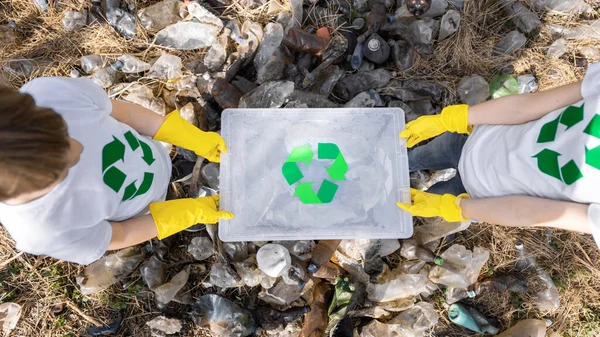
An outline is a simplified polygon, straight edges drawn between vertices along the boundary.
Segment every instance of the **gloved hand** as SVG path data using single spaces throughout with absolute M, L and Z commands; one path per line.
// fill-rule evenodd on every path
M 227 151 L 225 143 L 219 134 L 212 132 L 206 132 L 202 131 L 182 118 L 177 109 L 168 115 L 165 121 L 161 126 L 153 138 L 155 140 L 173 144 L 173 145 L 194 151 L 197 155 L 205 158 L 212 162 L 220 162 L 220 154 Z
M 158 230 L 158 239 L 163 239 L 199 223 L 206 224 L 215 224 L 221 219 L 231 219 L 235 216 L 232 213 L 224 211 L 219 211 L 219 195 L 209 197 L 180 199 L 161 202 L 154 202 L 149 204 L 150 213 L 153 218 Z
M 414 189 L 411 188 L 411 197 L 412 205 L 399 202 L 396 205 L 403 210 L 410 213 L 415 216 L 428 217 L 441 217 L 450 222 L 454 222 L 469 221 L 462 216 L 462 211 L 459 203 L 461 199 L 468 199 L 470 198 L 468 194 L 462 194 L 457 197 L 449 194 L 441 195 L 433 194 Z
M 581 94 L 584 99 L 600 94 L 600 63 L 595 63 L 589 65 L 584 77 L 581 87 Z
M 444 108 L 440 115 L 423 116 L 407 124 L 405 130 L 400 133 L 400 137 L 407 139 L 407 147 L 410 148 L 423 141 L 437 136 L 447 131 L 466 134 L 470 134 L 472 128 L 468 124 L 468 113 L 469 105 L 454 105 Z

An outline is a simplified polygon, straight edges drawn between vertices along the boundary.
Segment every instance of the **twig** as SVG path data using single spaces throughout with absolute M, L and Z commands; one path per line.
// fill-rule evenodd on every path
M 91 317 L 86 314 L 74 304 L 70 301 L 66 301 L 67 306 L 73 311 L 80 315 L 83 319 L 94 325 L 98 327 L 101 327 L 105 325 L 105 324 L 92 317 Z
M 15 260 L 24 254 L 24 252 L 19 252 L 19 253 L 5 261 L 0 264 L 0 269 L 2 269 Z

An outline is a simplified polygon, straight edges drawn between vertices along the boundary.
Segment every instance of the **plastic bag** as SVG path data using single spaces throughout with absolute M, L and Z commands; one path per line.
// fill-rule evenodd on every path
M 168 282 L 155 288 L 154 290 L 157 302 L 164 304 L 166 304 L 172 301 L 183 287 L 185 286 L 189 278 L 190 266 L 188 266 L 178 273 Z
M 192 314 L 192 319 L 194 323 L 200 326 L 209 326 L 212 332 L 220 336 L 226 337 L 233 336 L 250 336 L 256 329 L 255 321 L 250 311 L 243 309 L 232 302 L 215 294 L 201 296 L 194 305 L 195 310 Z
M 213 242 L 207 237 L 196 237 L 191 240 L 191 242 L 188 247 L 188 251 L 196 260 L 201 261 L 205 260 L 212 256 L 214 252 Z
M 89 265 L 83 270 L 82 274 L 77 277 L 77 282 L 80 286 L 82 295 L 87 295 L 92 294 L 107 288 L 113 284 L 123 279 L 133 272 L 140 264 L 144 258 L 144 253 L 139 248 L 131 247 L 110 255 L 106 256 L 95 262 Z
M 456 273 L 436 265 L 429 273 L 429 279 L 435 283 L 457 288 L 466 288 L 475 283 L 483 266 L 487 261 L 489 257 L 489 251 L 480 247 L 475 247 L 473 251 L 468 250 L 462 245 L 455 244 L 441 254 L 442 258 L 455 266 L 464 268 L 460 273 Z

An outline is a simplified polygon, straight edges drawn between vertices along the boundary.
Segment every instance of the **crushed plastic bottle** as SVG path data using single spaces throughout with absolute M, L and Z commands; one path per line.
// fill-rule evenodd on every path
M 391 55 L 393 60 L 397 66 L 401 70 L 406 70 L 410 69 L 414 65 L 415 55 L 414 50 L 408 42 L 401 40 L 391 40 L 387 42 L 391 47 Z
M 536 91 L 538 87 L 535 77 L 531 74 L 524 74 L 526 75 L 521 75 L 516 78 L 517 82 L 519 86 L 519 93 L 521 94 L 530 93 Z
M 565 13 L 577 13 L 588 12 L 594 10 L 582 0 L 535 0 L 533 3 L 536 8 L 539 9 L 555 11 Z
M 123 98 L 124 100 L 132 103 L 137 104 L 150 110 L 155 112 L 160 115 L 165 116 L 166 112 L 166 105 L 163 99 L 154 97 L 152 90 L 146 86 L 138 83 L 136 83 L 127 88 L 127 94 Z
M 474 106 L 487 100 L 490 96 L 490 88 L 487 82 L 484 78 L 479 75 L 470 75 L 462 78 L 458 85 L 458 92 L 461 102 L 470 106 Z
M 295 90 L 288 97 L 289 102 L 296 101 L 296 104 L 305 105 L 309 108 L 335 108 L 339 107 L 339 105 L 329 100 L 324 96 L 311 92 L 300 90 Z
M 519 84 L 515 78 L 507 74 L 501 74 L 493 77 L 490 83 L 490 92 L 493 99 L 515 94 L 518 94 L 520 89 Z
M 21 305 L 14 303 L 8 302 L 0 304 L 0 325 L 2 328 L 2 332 L 7 335 L 15 328 L 19 320 L 21 315 L 22 309 Z
M 469 307 L 465 307 L 459 304 L 452 304 L 448 310 L 448 316 L 451 322 L 478 333 L 488 333 L 494 335 L 498 333 L 499 329 L 496 323 L 486 317 L 474 308 Z
M 307 313 L 311 311 L 309 306 L 293 308 L 283 311 L 277 310 L 268 306 L 259 306 L 257 309 L 253 310 L 253 314 L 256 321 L 259 326 L 268 331 L 282 329 L 286 325 L 294 322 L 298 320 Z
M 542 24 L 538 16 L 533 12 L 529 8 L 519 1 L 513 0 L 502 0 L 501 2 L 503 6 L 509 17 L 511 17 L 513 22 L 522 33 L 526 34 L 530 34 L 535 31 L 539 30 Z
M 525 45 L 527 41 L 525 35 L 516 30 L 509 33 L 499 41 L 494 48 L 494 50 L 497 54 L 504 55 L 511 55 L 515 51 L 519 49 Z
M 223 250 L 228 261 L 233 262 L 241 262 L 247 259 L 249 255 L 248 243 L 244 242 L 228 242 L 223 244 Z
M 600 20 L 593 21 L 587 20 L 580 21 L 578 26 L 568 28 L 558 25 L 550 24 L 546 24 L 546 27 L 553 33 L 557 34 L 561 36 L 567 40 L 582 40 L 593 39 L 595 40 L 600 38 Z
M 80 59 L 80 63 L 82 68 L 85 73 L 90 74 L 95 71 L 99 69 L 103 66 L 104 63 L 102 58 L 98 55 L 85 55 L 87 56 L 82 56 Z
M 267 275 L 273 277 L 278 277 L 283 275 L 291 266 L 291 257 L 288 250 L 284 247 L 278 244 L 268 244 L 261 247 L 257 253 L 257 260 L 259 269 L 263 271 Z
M 48 0 L 34 0 L 35 5 L 43 12 L 46 12 L 48 9 Z
M 278 23 L 270 23 L 265 26 L 263 39 L 254 58 L 254 63 L 257 73 L 257 83 L 263 83 L 280 79 L 283 77 L 284 63 L 284 56 L 281 47 L 284 37 L 284 30 L 282 25 Z
M 411 308 L 403 312 L 388 322 L 388 324 L 398 324 L 404 327 L 412 335 L 408 334 L 407 336 L 425 336 L 426 331 L 435 326 L 439 320 L 439 316 L 432 304 L 427 302 L 418 302 Z
M 364 55 L 364 42 L 360 42 L 362 43 L 357 43 L 351 56 L 351 65 L 354 70 L 358 70 L 361 67 Z
M 281 241 L 273 242 L 279 244 L 288 249 L 291 255 L 296 257 L 302 261 L 307 261 L 311 258 L 312 252 L 315 247 L 315 242 L 311 240 L 302 240 L 298 241 Z
M 137 28 L 137 24 L 136 19 L 132 14 L 127 12 L 120 8 L 115 8 L 117 9 L 109 10 L 106 14 L 107 20 L 112 27 L 123 36 L 127 39 L 131 39 L 135 37 Z
M 429 279 L 435 283 L 445 285 L 449 287 L 466 288 L 475 283 L 483 266 L 487 261 L 489 257 L 489 251 L 480 247 L 475 247 L 473 251 L 467 250 L 464 246 L 455 244 L 440 255 L 444 260 L 462 269 L 459 274 L 435 265 L 429 273 Z
M 327 327 L 328 313 L 328 304 L 330 300 L 332 292 L 331 286 L 324 282 L 320 282 L 315 285 L 313 295 L 313 300 L 310 307 L 310 311 L 307 315 L 299 337 L 323 336 Z
M 417 337 L 412 334 L 403 326 L 399 324 L 392 324 L 382 323 L 377 320 L 374 320 L 362 328 L 362 333 L 361 331 L 360 337 L 379 337 L 398 336 Z M 419 337 L 423 336 L 418 336 Z
M 64 13 L 64 15 L 62 20 L 62 24 L 65 29 L 72 31 L 80 29 L 84 27 L 87 23 L 87 14 L 85 11 L 81 12 L 69 10 Z
M 460 266 L 456 266 L 451 262 L 446 260 L 440 256 L 437 256 L 430 250 L 427 247 L 419 245 L 415 239 L 407 239 L 403 241 L 401 252 L 401 254 L 405 259 L 411 260 L 418 259 L 427 263 L 432 263 L 443 268 L 456 273 L 462 272 Z
M 241 278 L 233 269 L 223 262 L 219 262 L 211 265 L 210 279 L 210 283 L 216 287 L 225 288 L 233 288 L 243 286 L 243 281 Z
M 174 276 L 167 282 L 159 286 L 154 289 L 155 297 L 156 301 L 161 304 L 165 305 L 172 301 L 180 291 L 186 284 L 188 280 L 190 271 L 190 266 L 188 266 L 182 270 Z
M 390 51 L 390 47 L 388 43 L 376 33 L 371 34 L 365 42 L 365 47 L 363 50 L 364 57 L 376 64 L 380 65 L 384 63 L 389 59 Z
M 282 274 L 283 281 L 289 285 L 294 285 L 300 288 L 304 288 L 305 284 L 306 284 L 308 279 L 310 278 L 305 263 L 294 257 L 292 260 L 291 266 Z
M 342 78 L 335 87 L 334 91 L 343 99 L 349 100 L 361 92 L 384 87 L 392 79 L 392 74 L 388 71 L 384 69 L 377 69 L 370 72 L 362 72 Z
M 318 94 L 328 97 L 331 93 L 338 82 L 345 73 L 345 71 L 336 65 L 333 65 L 328 68 L 320 73 L 319 77 L 311 87 L 311 91 Z
M 296 28 L 292 28 L 287 31 L 283 40 L 283 44 L 287 47 L 292 51 L 296 52 L 307 53 L 311 55 L 320 55 L 330 42 L 326 39 L 316 35 L 307 33 L 300 29 Z
M 180 21 L 163 29 L 156 34 L 155 41 L 158 45 L 179 50 L 191 50 L 209 47 L 216 43 L 217 38 L 220 28 L 214 26 L 191 21 Z
M 496 336 L 499 337 L 542 337 L 546 336 L 546 332 L 547 328 L 545 321 L 536 319 L 526 319 L 519 322 L 512 327 Z
M 212 241 L 207 237 L 196 237 L 191 240 L 190 246 L 189 244 L 187 251 L 197 260 L 200 261 L 206 260 L 214 254 L 214 247 Z
M 282 307 L 291 305 L 295 301 L 302 295 L 302 289 L 296 285 L 289 285 L 285 283 L 281 278 L 280 280 L 270 287 L 265 287 L 261 282 L 262 287 L 268 289 L 259 294 L 259 299 L 269 304 Z M 272 278 L 270 279 L 277 280 Z
M 138 73 L 143 72 L 149 70 L 151 66 L 147 63 L 140 60 L 134 56 L 125 54 L 117 59 L 122 62 L 123 66 L 121 70 L 124 73 Z
M 551 44 L 547 51 L 547 55 L 548 55 L 554 58 L 559 58 L 565 54 L 566 52 L 566 40 L 563 38 L 559 38 Z
M 443 16 L 440 23 L 440 31 L 438 37 L 438 41 L 442 41 L 444 40 L 453 34 L 458 31 L 460 25 L 461 19 L 460 13 L 455 10 L 449 10 Z
M 268 276 L 261 271 L 257 266 L 256 259 L 256 255 L 250 255 L 247 259 L 241 262 L 234 263 L 234 266 L 237 272 L 240 276 L 244 284 L 249 287 L 254 287 L 260 285 L 263 281 Z
M 211 188 L 218 190 L 219 188 L 219 165 L 215 163 L 209 163 L 202 168 L 201 171 L 202 176 Z
M 181 20 L 180 13 L 180 6 L 178 0 L 163 0 L 163 1 L 139 10 L 137 15 L 143 27 L 152 33 L 156 33 L 162 29 Z
M 123 62 L 117 61 L 109 66 L 100 69 L 93 74 L 91 79 L 98 85 L 105 89 L 109 88 L 113 85 L 118 83 L 120 76 L 119 72 L 123 66 Z
M 261 85 L 251 92 L 245 95 L 239 100 L 239 108 L 278 108 L 283 105 L 294 90 L 294 83 L 290 81 L 282 81 L 280 82 L 268 82 Z
M 143 263 L 140 269 L 141 276 L 145 283 L 149 288 L 149 289 L 153 290 L 162 285 L 166 282 L 166 264 L 162 262 L 154 255 Z
M 77 281 L 83 295 L 89 295 L 105 289 L 123 279 L 132 273 L 140 264 L 144 258 L 144 253 L 138 247 L 131 247 L 119 251 L 113 254 L 104 257 L 87 266 L 83 271 L 81 275 L 77 276 Z
M 439 30 L 439 21 L 429 18 L 424 18 L 424 19 L 416 21 L 409 25 L 408 30 L 408 36 L 409 40 L 412 44 L 431 45 L 437 34 Z
M 225 28 L 221 34 L 217 39 L 216 43 L 211 46 L 204 58 L 204 63 L 207 68 L 212 71 L 218 71 L 225 62 L 227 58 L 227 49 L 230 32 L 229 28 Z
M 534 269 L 537 273 L 537 275 L 542 282 L 546 285 L 546 289 L 537 292 L 533 300 L 534 305 L 541 311 L 549 311 L 558 309 L 560 306 L 560 300 L 558 291 L 550 275 L 543 269 L 537 265 L 535 258 L 526 251 L 522 242 L 519 239 L 516 244 L 517 254 L 518 261 L 517 259 L 516 269 L 519 271 L 523 271 L 529 269 Z
M 178 78 L 182 76 L 182 67 L 183 67 L 181 58 L 165 53 L 164 52 L 152 65 L 148 76 L 151 78 L 155 78 L 165 80 L 170 80 Z
M 446 221 L 442 218 L 435 218 L 433 222 L 425 224 L 421 226 L 416 226 L 414 229 L 414 238 L 421 244 L 426 244 L 443 238 L 454 233 L 468 229 L 470 225 L 470 222 L 457 222 L 451 223 Z
M 446 293 L 446 304 L 453 304 L 467 298 L 471 298 L 489 292 L 506 292 L 508 291 L 518 293 L 524 293 L 528 291 L 528 282 L 526 278 L 519 274 L 509 274 L 501 276 L 490 278 L 476 284 L 466 289 L 460 288 L 447 288 Z
M 426 283 L 426 276 L 418 274 L 399 274 L 392 280 L 383 284 L 368 284 L 367 287 L 368 298 L 373 301 L 378 302 L 383 302 L 396 301 L 394 300 L 415 296 L 427 290 Z
M 343 106 L 346 108 L 359 108 L 363 107 L 370 108 L 375 107 L 375 102 L 367 92 L 362 92 L 357 95 Z
M 158 316 L 150 321 L 146 322 L 146 326 L 150 329 L 153 336 L 165 335 L 169 335 L 179 333 L 182 329 L 182 325 L 181 321 L 177 319 L 167 318 L 164 316 Z
M 238 336 L 248 336 L 254 333 L 256 329 L 256 324 L 251 312 L 241 307 L 226 299 L 214 294 L 202 295 L 193 305 L 195 310 L 191 315 L 195 324 L 199 326 L 206 326 L 210 327 L 211 332 L 221 337 Z
M 369 284 L 370 277 L 365 271 L 361 264 L 355 260 L 345 255 L 339 251 L 337 251 L 333 254 L 337 261 L 337 264 L 350 274 L 353 278 L 357 280 L 363 284 Z
M 386 85 L 378 90 L 379 94 L 385 96 L 393 96 L 405 102 L 409 102 L 432 99 L 437 102 L 441 102 L 442 98 L 446 91 L 444 87 L 437 82 L 421 80 L 414 80 L 392 80 Z M 411 106 L 414 110 L 416 109 Z

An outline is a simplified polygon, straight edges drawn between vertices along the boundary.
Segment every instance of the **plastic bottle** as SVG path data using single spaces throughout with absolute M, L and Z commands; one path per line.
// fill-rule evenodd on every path
M 82 28 L 86 25 L 87 21 L 87 16 L 85 12 L 81 12 L 69 10 L 65 12 L 62 20 L 62 24 L 64 28 L 71 31 L 76 30 Z
M 493 322 L 484 316 L 474 308 L 468 308 L 458 304 L 452 304 L 448 310 L 448 317 L 453 323 L 478 333 L 482 333 L 497 334 L 499 329 L 495 325 Z
M 293 323 L 310 311 L 310 306 L 292 308 L 284 311 L 280 311 L 268 306 L 260 306 L 253 311 L 254 317 L 259 326 L 268 331 L 280 329 L 289 323 Z
M 430 8 L 431 6 L 432 0 L 406 0 L 406 4 L 408 11 L 416 17 L 419 17 L 426 13 Z
M 204 63 L 209 70 L 213 71 L 217 71 L 225 62 L 227 58 L 227 51 L 228 39 L 231 32 L 228 28 L 225 28 L 222 33 L 217 39 L 216 43 L 211 46 L 204 58 Z
M 80 63 L 82 68 L 85 73 L 89 74 L 102 67 L 103 63 L 103 62 L 102 58 L 98 55 L 85 55 L 87 56 L 82 56 L 80 59 Z
M 547 325 L 545 321 L 534 319 L 526 319 L 519 322 L 512 327 L 496 336 L 499 337 L 542 337 L 546 336 Z
M 144 262 L 140 268 L 140 273 L 144 281 L 148 287 L 152 290 L 160 286 L 166 282 L 166 264 L 160 261 L 156 255 L 154 255 L 149 259 Z
M 537 272 L 538 276 L 546 285 L 546 289 L 539 292 L 536 295 L 533 302 L 538 309 L 545 311 L 558 309 L 560 305 L 560 300 L 558 290 L 549 274 L 543 269 L 537 265 L 534 257 L 526 252 L 523 242 L 517 239 L 516 247 L 518 260 L 516 266 L 517 270 L 522 271 L 533 267 Z
M 201 172 L 203 177 L 210 187 L 216 190 L 220 189 L 219 188 L 219 165 L 215 163 L 209 163 L 202 168 Z
M 201 261 L 206 260 L 214 254 L 214 247 L 212 241 L 207 237 L 196 237 L 191 240 L 191 242 L 188 247 L 188 251 L 196 260 Z
M 34 0 L 35 5 L 43 12 L 46 12 L 48 9 L 48 0 Z
M 483 102 L 489 98 L 490 94 L 490 89 L 489 85 L 485 79 L 479 75 L 473 75 L 467 76 L 461 79 L 458 85 L 458 91 L 461 102 L 470 106 L 472 106 Z
M 315 247 L 312 253 L 308 270 L 311 274 L 315 274 L 323 265 L 330 261 L 334 253 L 337 249 L 341 242 L 341 240 L 321 240 Z
M 119 8 L 118 8 L 107 11 L 106 16 L 109 23 L 115 30 L 128 39 L 132 39 L 136 34 L 137 26 L 137 22 L 135 18 L 132 14 L 125 11 Z
M 363 51 L 364 56 L 372 62 L 376 64 L 380 65 L 384 63 L 388 60 L 390 53 L 390 47 L 388 43 L 382 38 L 378 34 L 374 33 L 367 39 L 365 43 L 366 47 Z
M 307 33 L 297 28 L 291 28 L 286 34 L 283 40 L 283 44 L 288 47 L 291 51 L 298 52 L 307 53 L 313 55 L 320 55 L 330 42 L 326 39 L 316 35 Z
M 123 66 L 121 70 L 124 73 L 138 73 L 146 71 L 150 69 L 150 64 L 146 63 L 131 55 L 123 55 L 117 59 L 122 62 Z
M 388 44 L 391 46 L 391 52 L 392 58 L 395 63 L 400 70 L 408 70 L 413 66 L 414 62 L 415 55 L 414 51 L 408 42 L 401 40 L 396 41 L 394 40 L 389 40 Z
M 363 51 L 364 47 L 364 42 L 360 43 L 357 43 L 357 44 L 351 57 L 351 65 L 354 70 L 358 70 L 361 66 L 364 55 Z
M 108 88 L 117 83 L 119 75 L 118 76 L 118 71 L 123 67 L 123 63 L 121 61 L 117 61 L 108 67 L 103 68 L 94 73 L 91 79 L 97 84 L 103 88 Z
M 509 55 L 518 49 L 524 46 L 527 40 L 525 35 L 516 30 L 509 33 L 503 38 L 502 38 L 494 48 L 496 53 L 502 55 Z
M 490 292 L 504 292 L 508 291 L 518 293 L 524 293 L 528 291 L 528 284 L 527 279 L 519 274 L 509 274 L 498 277 L 491 278 L 475 284 L 466 289 L 462 288 L 448 288 L 446 291 L 446 303 L 451 304 L 455 303 L 463 299 L 469 298 L 473 298 L 483 293 Z
M 344 99 L 349 100 L 359 93 L 365 91 L 372 89 L 376 89 L 384 87 L 392 79 L 392 73 L 382 68 L 367 72 L 361 72 L 341 79 L 336 86 L 335 90 L 339 96 Z
M 0 304 L 0 326 L 4 334 L 9 335 L 10 331 L 16 328 L 16 326 L 20 318 L 22 311 L 21 305 L 14 303 L 8 302 Z

